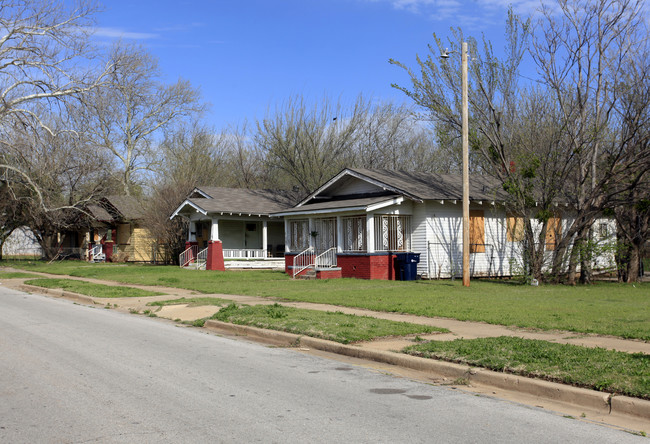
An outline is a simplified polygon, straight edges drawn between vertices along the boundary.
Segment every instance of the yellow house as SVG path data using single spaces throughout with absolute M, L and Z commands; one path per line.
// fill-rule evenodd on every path
M 88 210 L 94 218 L 91 228 L 85 235 L 86 253 L 87 260 L 94 261 L 141 262 L 152 262 L 160 260 L 164 252 L 162 247 L 157 244 L 156 239 L 144 224 L 144 211 L 141 203 L 134 196 L 109 196 L 100 200 L 99 204 L 89 206 Z

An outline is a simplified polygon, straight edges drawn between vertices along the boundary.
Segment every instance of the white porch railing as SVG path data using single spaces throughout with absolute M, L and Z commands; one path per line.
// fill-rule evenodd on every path
M 314 263 L 317 268 L 329 268 L 336 267 L 337 263 L 337 247 L 333 247 L 316 256 Z
M 300 273 L 306 269 L 314 265 L 315 254 L 312 247 L 309 248 L 295 256 L 293 258 L 292 278 L 295 278 Z
M 223 249 L 224 259 L 257 259 L 266 258 L 266 249 Z
M 198 254 L 198 245 L 192 245 L 187 249 L 179 255 L 179 263 L 180 267 L 185 267 L 191 264 L 195 261 Z
M 208 250 L 208 248 L 206 248 L 202 250 L 197 254 L 195 263 L 196 269 L 200 269 L 204 270 L 206 269 Z
M 103 246 L 102 244 L 98 244 L 93 246 L 90 252 L 90 256 L 89 260 L 92 262 L 101 262 L 105 261 L 106 257 L 104 253 L 103 252 Z

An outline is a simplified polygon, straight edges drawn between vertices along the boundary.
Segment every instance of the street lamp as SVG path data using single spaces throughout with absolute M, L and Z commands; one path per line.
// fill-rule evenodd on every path
M 463 198 L 462 202 L 463 224 L 463 230 L 462 275 L 463 286 L 470 287 L 470 282 L 469 237 L 469 163 L 468 120 L 468 60 L 467 55 L 468 51 L 466 42 L 462 42 L 461 58 L 462 66 L 462 154 Z M 449 58 L 450 51 L 445 50 L 440 57 L 444 59 Z

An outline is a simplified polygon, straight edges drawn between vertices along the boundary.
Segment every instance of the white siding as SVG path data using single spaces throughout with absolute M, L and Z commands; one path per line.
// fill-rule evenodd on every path
M 419 250 L 427 256 L 418 270 L 421 274 L 430 274 L 430 278 L 444 278 L 462 275 L 462 207 L 460 201 L 456 204 L 449 202 L 442 204 L 435 202 L 427 202 L 427 211 L 426 224 L 427 246 Z M 470 275 L 475 276 L 504 276 L 511 275 L 516 263 L 521 261 L 521 242 L 507 242 L 506 231 L 506 219 L 504 211 L 490 205 L 472 205 L 471 210 L 482 210 L 484 214 L 485 252 L 475 253 L 470 253 Z
M 462 268 L 462 208 L 460 204 L 427 202 L 426 207 L 427 212 L 426 223 L 428 248 L 421 252 L 427 254 L 428 266 L 427 271 L 431 271 L 431 278 L 456 276 L 460 275 Z
M 417 268 L 417 274 L 428 278 L 428 266 L 426 250 L 427 248 L 427 204 L 426 203 L 412 203 L 412 215 L 411 226 L 412 230 L 411 241 L 411 251 L 418 253 L 420 253 L 420 261 Z

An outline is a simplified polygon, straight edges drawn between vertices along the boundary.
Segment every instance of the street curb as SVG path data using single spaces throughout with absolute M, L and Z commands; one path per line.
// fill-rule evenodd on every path
M 25 284 L 21 284 L 16 287 L 20 290 L 31 293 L 35 293 L 44 294 L 55 297 L 60 298 L 64 298 L 72 300 L 84 304 L 95 305 L 95 301 L 92 297 L 59 289 L 54 289 L 36 286 Z
M 300 346 L 343 355 L 431 373 L 452 379 L 463 379 L 483 385 L 506 390 L 511 390 L 558 402 L 584 407 L 603 415 L 620 414 L 650 421 L 650 401 L 631 397 L 614 395 L 608 393 L 542 380 L 477 368 L 459 364 L 386 351 L 366 349 L 356 346 L 342 344 L 322 339 L 290 333 L 222 322 L 215 320 L 206 320 L 204 328 L 215 331 L 253 337 L 278 345 L 295 347 Z

